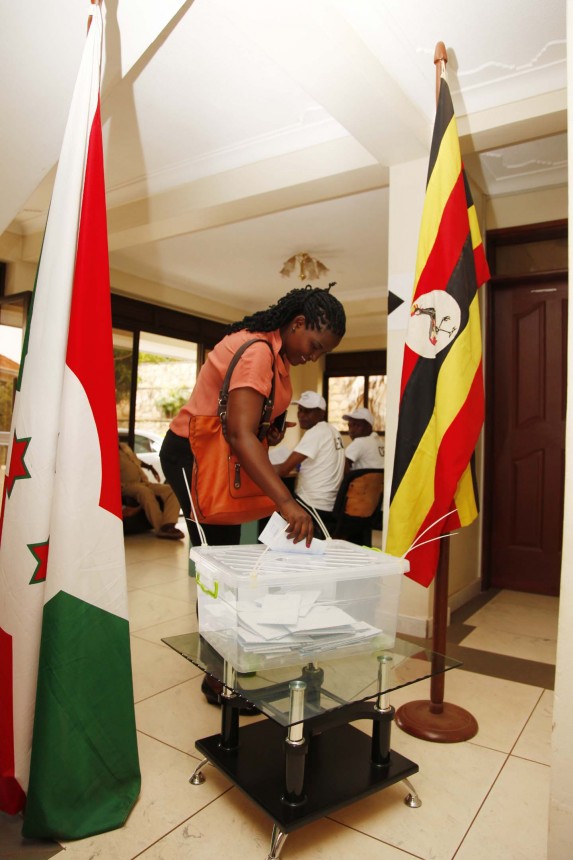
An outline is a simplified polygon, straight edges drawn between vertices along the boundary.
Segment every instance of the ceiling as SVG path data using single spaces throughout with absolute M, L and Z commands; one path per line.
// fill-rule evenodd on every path
M 306 250 L 330 269 L 325 279 L 337 281 L 337 294 L 347 308 L 352 341 L 384 332 L 386 311 L 389 168 L 403 162 L 428 157 L 435 107 L 434 46 L 441 40 L 448 49 L 448 71 L 464 159 L 473 188 L 490 197 L 567 184 L 565 0 L 483 0 L 478 4 L 464 0 L 289 0 L 109 0 L 105 4 L 105 58 L 102 92 L 110 257 L 113 289 L 192 310 L 195 304 L 212 317 L 230 320 L 271 303 L 299 282 L 278 275 L 285 259 Z M 89 4 L 71 0 L 18 4 L 3 0 L 0 51 L 4 65 L 2 88 L 0 247 L 27 261 L 37 258 L 65 122 L 83 44 Z

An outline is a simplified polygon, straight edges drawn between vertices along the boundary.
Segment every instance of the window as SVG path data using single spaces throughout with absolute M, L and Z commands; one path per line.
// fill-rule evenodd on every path
M 386 412 L 386 351 L 380 351 L 332 354 L 326 357 L 324 381 L 324 392 L 328 405 L 328 421 L 338 428 L 340 432 L 347 433 L 348 425 L 342 416 L 364 406 L 370 409 L 375 418 L 374 430 L 384 433 Z
M 141 452 L 152 450 L 149 446 L 154 434 L 163 438 L 171 420 L 188 399 L 196 380 L 198 348 L 197 344 L 172 338 L 140 332 L 138 338 L 131 332 L 114 329 L 113 334 L 115 371 L 116 375 L 116 402 L 119 429 L 129 429 L 129 420 L 133 411 L 135 428 L 134 451 L 139 443 Z
M 6 466 L 7 451 L 9 446 L 13 407 L 16 393 L 16 386 L 19 373 L 22 348 L 31 293 L 22 293 L 0 298 L 0 341 L 1 345 L 0 354 L 0 468 Z
M 568 225 L 566 220 L 561 220 L 509 228 L 488 230 L 486 239 L 488 260 L 492 277 L 522 277 L 529 274 L 557 271 L 566 272 L 568 267 Z
M 116 386 L 116 405 L 119 430 L 128 437 L 131 433 L 136 453 L 153 453 L 153 443 L 163 439 L 171 420 L 188 398 L 206 353 L 225 333 L 226 326 L 188 314 L 112 295 L 113 339 Z

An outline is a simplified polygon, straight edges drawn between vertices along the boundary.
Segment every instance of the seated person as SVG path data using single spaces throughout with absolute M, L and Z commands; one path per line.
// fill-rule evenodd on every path
M 349 436 L 352 440 L 345 450 L 345 473 L 357 469 L 384 469 L 384 457 L 385 451 L 383 438 L 373 431 L 374 417 L 367 408 L 361 407 L 351 413 L 342 416 L 348 423 Z
M 134 498 L 142 508 L 147 518 L 152 525 L 158 538 L 178 540 L 184 538 L 184 533 L 174 526 L 179 516 L 179 502 L 170 486 L 162 483 L 150 482 L 144 472 L 142 467 L 150 469 L 157 480 L 159 476 L 153 466 L 140 461 L 128 444 L 124 442 L 119 442 L 120 477 L 122 494 Z
M 328 529 L 334 525 L 334 519 L 332 513 L 338 490 L 344 474 L 344 450 L 342 438 L 337 429 L 325 421 L 326 405 L 324 398 L 314 391 L 305 391 L 294 403 L 298 405 L 298 422 L 305 433 L 290 455 L 281 463 L 273 467 L 282 478 L 298 467 L 298 473 L 295 485 L 295 498 L 315 508 Z

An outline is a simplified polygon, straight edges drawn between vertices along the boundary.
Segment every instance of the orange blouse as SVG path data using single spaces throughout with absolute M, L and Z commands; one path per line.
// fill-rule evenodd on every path
M 224 337 L 212 350 L 200 372 L 190 398 L 170 424 L 170 428 L 176 435 L 188 437 L 190 415 L 217 415 L 218 398 L 225 374 L 235 352 L 245 341 L 255 338 L 259 338 L 269 341 L 275 357 L 275 397 L 271 420 L 285 411 L 292 401 L 292 387 L 289 374 L 290 363 L 279 354 L 282 347 L 282 342 L 279 330 L 259 333 L 240 330 Z M 232 375 L 229 390 L 247 387 L 255 390 L 266 397 L 270 393 L 271 385 L 272 361 L 269 349 L 263 344 L 258 343 L 251 346 L 243 353 Z

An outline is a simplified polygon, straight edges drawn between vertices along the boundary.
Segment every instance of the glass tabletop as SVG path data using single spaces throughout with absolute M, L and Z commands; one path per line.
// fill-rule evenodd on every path
M 304 699 L 303 720 L 326 713 L 354 702 L 365 701 L 459 666 L 460 662 L 397 637 L 394 646 L 387 650 L 374 650 L 348 656 L 295 665 L 289 667 L 267 668 L 251 673 L 234 672 L 220 654 L 197 632 L 165 638 L 162 641 L 209 675 L 222 682 L 231 690 L 245 698 L 267 716 L 285 727 L 301 721 L 291 717 L 290 700 L 292 682 L 304 682 Z

